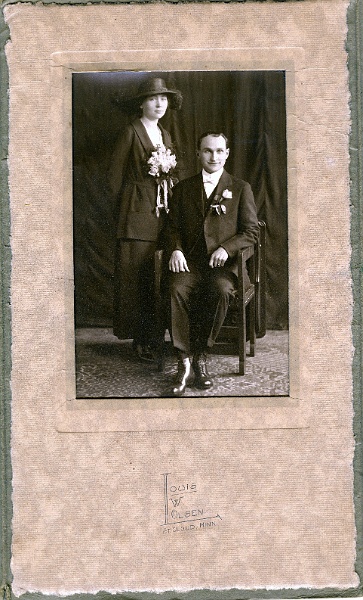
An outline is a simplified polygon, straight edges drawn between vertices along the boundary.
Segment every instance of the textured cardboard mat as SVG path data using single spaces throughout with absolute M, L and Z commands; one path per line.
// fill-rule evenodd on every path
M 347 2 L 339 0 L 287 3 L 103 5 L 76 6 L 13 4 L 4 9 L 11 36 L 6 51 L 10 74 L 10 182 L 12 257 L 13 370 L 12 375 L 13 542 L 12 561 L 15 595 L 30 591 L 66 595 L 74 592 L 213 589 L 247 589 L 348 588 L 356 586 L 353 494 L 352 371 L 349 170 L 348 140 L 350 125 L 346 39 Z M 289 187 L 290 395 L 267 404 L 260 399 L 183 399 L 132 400 L 127 406 L 102 399 L 84 402 L 75 400 L 72 245 L 71 74 L 75 71 L 122 69 L 161 69 L 282 69 L 286 71 Z

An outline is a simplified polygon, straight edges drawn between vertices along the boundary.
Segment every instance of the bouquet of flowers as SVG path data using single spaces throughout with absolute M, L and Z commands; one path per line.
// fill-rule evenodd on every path
M 216 214 L 219 216 L 222 214 L 226 214 L 227 210 L 226 206 L 222 203 L 226 200 L 232 198 L 232 193 L 229 189 L 225 189 L 222 193 L 221 195 L 216 195 L 213 199 L 214 203 L 210 205 L 210 209 Z
M 157 191 L 156 214 L 158 218 L 162 209 L 163 209 L 167 212 L 169 211 L 168 204 L 168 194 L 171 190 L 175 181 L 172 176 L 172 174 L 177 164 L 176 157 L 169 148 L 160 145 L 156 147 L 156 150 L 152 152 L 151 156 L 147 162 L 150 167 L 148 173 L 155 178 L 158 186 Z

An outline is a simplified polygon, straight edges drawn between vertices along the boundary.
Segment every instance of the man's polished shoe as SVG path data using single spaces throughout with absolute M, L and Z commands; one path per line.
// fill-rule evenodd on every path
M 189 383 L 191 375 L 191 363 L 189 358 L 178 358 L 178 369 L 177 374 L 175 380 L 175 384 L 172 390 L 172 395 L 176 397 L 182 396 L 184 394 L 187 383 Z
M 207 365 L 207 358 L 205 353 L 200 353 L 202 354 L 194 355 L 192 364 L 195 376 L 195 386 L 200 389 L 208 389 L 213 386 L 213 381 L 210 376 L 208 372 Z

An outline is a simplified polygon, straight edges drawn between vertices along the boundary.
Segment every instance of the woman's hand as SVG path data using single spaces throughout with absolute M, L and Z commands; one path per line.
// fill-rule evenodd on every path
M 189 269 L 184 255 L 182 251 L 178 250 L 173 251 L 173 252 L 169 261 L 169 268 L 172 272 L 176 273 L 185 272 L 189 272 Z

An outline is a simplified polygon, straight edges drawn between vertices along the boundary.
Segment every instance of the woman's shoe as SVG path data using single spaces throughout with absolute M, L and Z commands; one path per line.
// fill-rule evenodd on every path
M 133 341 L 133 349 L 139 359 L 145 362 L 155 362 L 156 358 L 156 357 L 149 345 L 143 345 L 137 342 Z

